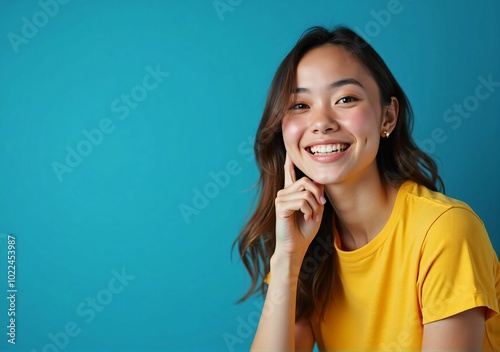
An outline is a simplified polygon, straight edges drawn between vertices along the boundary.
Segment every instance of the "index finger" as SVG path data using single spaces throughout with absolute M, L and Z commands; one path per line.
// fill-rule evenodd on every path
M 296 175 L 294 165 L 289 156 L 287 152 L 284 167 L 284 186 L 287 187 L 291 185 L 296 182 Z

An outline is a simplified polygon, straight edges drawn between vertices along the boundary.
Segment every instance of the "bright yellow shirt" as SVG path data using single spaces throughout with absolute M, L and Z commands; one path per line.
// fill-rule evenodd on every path
M 482 306 L 488 307 L 483 350 L 500 352 L 500 317 L 499 312 L 500 290 L 500 265 L 483 224 L 474 212 L 464 203 L 445 196 L 407 180 L 399 189 L 392 213 L 383 230 L 371 241 L 363 247 L 353 251 L 341 251 L 339 237 L 334 234 L 340 284 L 334 291 L 333 300 L 327 309 L 323 322 L 314 317 L 312 322 L 314 334 L 320 350 L 333 351 L 403 351 L 420 350 L 424 324 L 443 319 L 472 308 Z

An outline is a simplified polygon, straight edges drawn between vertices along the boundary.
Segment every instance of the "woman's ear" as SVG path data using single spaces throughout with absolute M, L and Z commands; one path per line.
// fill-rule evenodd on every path
M 393 96 L 389 105 L 384 106 L 383 109 L 382 123 L 381 130 L 382 128 L 381 134 L 384 130 L 390 134 L 394 129 L 396 125 L 398 117 L 399 111 L 399 103 L 396 97 Z

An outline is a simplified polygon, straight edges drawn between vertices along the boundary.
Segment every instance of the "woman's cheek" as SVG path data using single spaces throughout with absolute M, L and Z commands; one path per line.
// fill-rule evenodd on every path
M 304 120 L 292 117 L 287 117 L 283 122 L 282 127 L 284 142 L 287 147 L 287 149 L 291 147 L 292 148 L 297 147 L 305 131 L 306 126 L 305 125 Z
M 370 134 L 374 131 L 373 130 L 376 125 L 376 117 L 373 112 L 368 109 L 360 109 L 354 112 L 344 121 L 344 125 L 350 133 L 360 136 Z

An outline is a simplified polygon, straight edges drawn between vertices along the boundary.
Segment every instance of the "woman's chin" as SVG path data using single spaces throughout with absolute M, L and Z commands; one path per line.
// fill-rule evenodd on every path
M 310 177 L 315 183 L 323 185 L 328 185 L 335 184 L 339 182 L 339 179 L 331 174 L 311 174 L 312 177 Z

